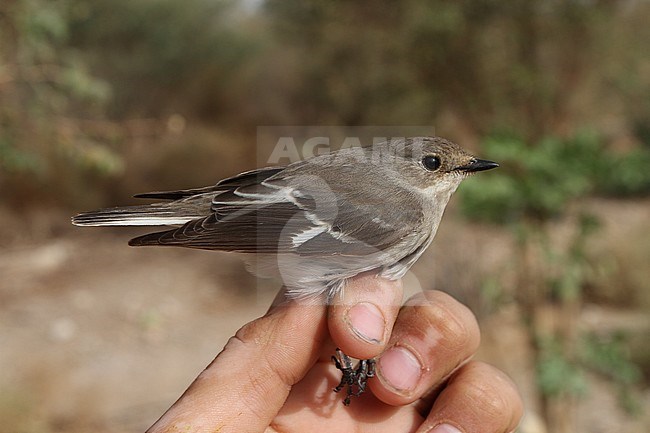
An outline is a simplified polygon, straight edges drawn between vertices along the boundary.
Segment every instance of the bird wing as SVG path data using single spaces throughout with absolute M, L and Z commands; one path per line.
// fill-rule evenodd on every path
M 244 172 L 234 176 L 219 181 L 216 185 L 200 188 L 166 191 L 162 191 L 143 193 L 134 195 L 135 198 L 160 199 L 165 200 L 177 200 L 196 195 L 224 191 L 242 186 L 260 182 L 267 178 L 276 174 L 283 170 L 286 167 L 265 167 Z

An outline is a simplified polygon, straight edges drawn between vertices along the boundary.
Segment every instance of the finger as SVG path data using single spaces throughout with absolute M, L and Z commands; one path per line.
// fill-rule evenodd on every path
M 390 336 L 393 325 L 401 304 L 403 292 L 401 281 L 394 281 L 383 279 L 372 273 L 365 273 L 348 280 L 343 290 L 334 299 L 328 310 L 328 327 L 333 341 L 345 354 L 360 359 L 368 359 L 376 356 L 383 351 Z
M 283 404 L 292 386 L 302 378 L 318 357 L 320 347 L 327 335 L 324 306 L 318 301 L 308 304 L 289 301 L 274 307 L 263 317 L 245 325 L 228 342 L 223 350 L 209 366 L 203 371 L 174 405 L 150 428 L 147 432 L 192 431 L 217 431 L 221 432 L 264 431 Z
M 453 371 L 468 360 L 477 350 L 480 340 L 480 332 L 475 318 L 469 309 L 445 293 L 437 291 L 426 291 L 416 295 L 407 302 L 400 312 L 386 351 L 381 355 L 377 363 L 377 375 L 379 380 L 371 381 L 369 385 L 376 396 L 386 403 L 393 405 L 403 405 L 419 399 L 437 385 L 441 384 Z
M 453 375 L 445 388 L 437 398 L 427 418 L 418 431 L 424 433 L 505 433 L 514 431 L 519 423 L 523 413 L 523 404 L 520 396 L 514 384 L 503 372 L 487 364 L 479 362 L 470 362 L 461 368 Z

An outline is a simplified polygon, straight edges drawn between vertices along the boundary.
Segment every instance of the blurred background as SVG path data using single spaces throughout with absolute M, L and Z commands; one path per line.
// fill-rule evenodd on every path
M 508 0 L 440 1 L 241 0 L 3 0 L 0 4 L 0 425 L 2 433 L 113 432 L 145 430 L 176 398 L 240 325 L 263 313 L 279 284 L 249 277 L 239 259 L 226 254 L 175 249 L 130 249 L 125 241 L 140 230 L 78 229 L 68 224 L 71 214 L 97 207 L 131 203 L 133 193 L 213 184 L 218 179 L 257 166 L 256 131 L 259 125 L 432 125 L 437 133 L 502 164 L 499 170 L 465 181 L 452 201 L 434 244 L 413 269 L 422 288 L 446 290 L 471 307 L 482 325 L 483 341 L 478 357 L 506 370 L 520 387 L 528 408 L 521 432 L 647 432 L 650 428 L 650 44 L 650 2 L 640 0 L 544 1 Z

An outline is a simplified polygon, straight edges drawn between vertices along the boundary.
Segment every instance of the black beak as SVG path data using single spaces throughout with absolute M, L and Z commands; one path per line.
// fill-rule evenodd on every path
M 471 173 L 488 170 L 499 167 L 499 164 L 495 162 L 487 160 L 476 159 L 472 159 L 469 164 L 455 168 L 457 170 Z

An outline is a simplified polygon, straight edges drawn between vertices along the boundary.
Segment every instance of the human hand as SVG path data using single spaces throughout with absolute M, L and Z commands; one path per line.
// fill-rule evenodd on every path
M 202 372 L 178 401 L 149 429 L 148 433 L 173 432 L 322 432 L 341 431 L 374 432 L 497 433 L 514 431 L 522 415 L 522 402 L 515 387 L 505 374 L 485 363 L 470 361 L 479 344 L 479 330 L 475 318 L 467 308 L 442 292 L 428 291 L 416 294 L 401 309 L 402 283 L 380 279 L 370 274 L 364 274 L 349 281 L 343 293 L 329 306 L 314 302 L 279 301 L 262 317 L 242 327 L 210 365 Z M 353 399 L 349 407 L 342 405 L 343 395 L 331 392 L 341 378 L 330 359 L 337 347 L 350 356 L 362 359 L 378 357 L 377 377 L 369 381 L 369 392 Z

